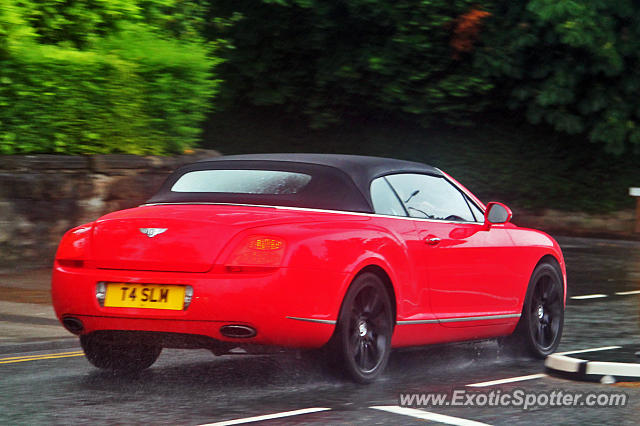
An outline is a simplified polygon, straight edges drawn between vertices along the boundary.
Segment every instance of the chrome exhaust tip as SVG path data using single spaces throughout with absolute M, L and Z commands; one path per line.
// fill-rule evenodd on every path
M 230 325 L 225 325 L 220 328 L 220 332 L 223 336 L 233 338 L 251 338 L 257 336 L 257 331 L 253 328 L 249 326 L 237 324 Z
M 74 317 L 66 317 L 62 319 L 62 323 L 65 328 L 72 333 L 78 335 L 84 330 L 84 326 L 82 322 L 78 319 Z

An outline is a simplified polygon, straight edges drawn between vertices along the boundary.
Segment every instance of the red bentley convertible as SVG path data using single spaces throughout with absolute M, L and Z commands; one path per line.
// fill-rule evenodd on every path
M 171 174 L 159 192 L 143 206 L 109 214 L 91 223 L 74 228 L 65 234 L 56 255 L 52 284 L 54 308 L 65 328 L 79 336 L 88 360 L 100 369 L 135 370 L 150 367 L 164 348 L 208 348 L 218 355 L 237 347 L 328 348 L 352 378 L 365 383 L 379 376 L 387 364 L 391 348 L 510 335 L 509 340 L 540 358 L 556 350 L 562 331 L 566 289 L 565 265 L 559 245 L 546 234 L 511 224 L 511 211 L 501 203 L 484 204 L 446 173 L 424 164 L 376 157 L 309 154 L 264 154 L 221 157 L 184 166 Z

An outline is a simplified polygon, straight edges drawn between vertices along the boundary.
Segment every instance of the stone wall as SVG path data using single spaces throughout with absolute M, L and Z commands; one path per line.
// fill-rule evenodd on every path
M 636 214 L 633 209 L 620 211 L 604 214 L 592 214 L 580 212 L 571 212 L 549 209 L 535 212 L 521 211 L 515 208 L 513 222 L 519 226 L 540 229 L 553 235 L 596 237 L 640 240 L 640 233 L 635 232 Z
M 175 157 L 142 157 L 127 155 L 66 156 L 45 155 L 27 156 L 0 156 L 0 270 L 33 268 L 50 265 L 61 237 L 66 230 L 83 223 L 89 222 L 109 212 L 142 204 L 156 191 L 170 172 L 181 165 L 201 159 L 221 155 L 215 151 L 198 150 L 195 154 Z M 514 205 L 514 224 L 541 229 L 553 234 L 615 237 L 640 239 L 640 234 L 634 233 L 634 214 L 632 210 L 603 215 L 594 215 L 548 210 L 540 212 L 520 211 Z
M 70 228 L 93 220 L 109 212 L 142 204 L 155 193 L 170 172 L 181 165 L 202 159 L 221 155 L 217 151 L 199 150 L 193 154 L 174 157 L 141 157 L 129 155 L 62 156 L 54 155 L 0 156 L 0 270 L 29 268 L 50 265 L 61 237 Z

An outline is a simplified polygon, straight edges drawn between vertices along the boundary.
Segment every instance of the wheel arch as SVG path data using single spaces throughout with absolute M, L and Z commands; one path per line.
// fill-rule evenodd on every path
M 543 263 L 547 262 L 552 263 L 560 269 L 561 269 L 560 263 L 557 259 L 556 257 L 551 254 L 544 254 L 537 263 L 534 268 Z
M 341 297 L 338 306 L 338 313 L 336 318 L 338 319 L 344 303 L 346 295 L 356 278 L 365 273 L 372 273 L 379 277 L 384 285 L 391 303 L 393 323 L 394 330 L 395 328 L 397 320 L 397 294 L 390 275 L 384 267 L 372 261 L 370 263 L 364 264 L 359 267 L 356 272 L 350 275 L 345 286 L 340 296 Z M 330 341 L 331 342 L 336 334 L 338 327 L 335 326 Z
M 393 324 L 395 328 L 397 320 L 397 301 L 396 292 L 391 279 L 388 273 L 380 266 L 375 264 L 371 264 L 362 268 L 356 273 L 351 281 L 352 282 L 359 276 L 364 273 L 370 272 L 374 274 L 380 278 L 384 285 L 390 300 L 392 309 Z
M 567 290 L 566 275 L 562 266 L 562 264 L 558 259 L 554 253 L 547 252 L 535 257 L 531 259 L 523 273 L 522 277 L 524 282 L 519 294 L 519 306 L 520 312 L 522 312 L 529 287 L 531 277 L 538 266 L 544 263 L 549 263 L 556 267 L 563 281 L 564 302 L 566 306 L 566 294 Z
M 567 280 L 565 268 L 564 268 L 562 263 L 557 259 L 557 257 L 550 253 L 546 253 L 548 254 L 543 255 L 537 263 L 531 272 L 532 275 L 536 268 L 543 263 L 549 263 L 557 268 L 563 282 L 563 296 L 564 300 L 563 302 L 566 307 L 567 287 Z

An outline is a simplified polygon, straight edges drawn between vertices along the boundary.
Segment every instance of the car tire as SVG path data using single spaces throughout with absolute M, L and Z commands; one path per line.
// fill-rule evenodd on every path
M 527 354 L 536 358 L 544 358 L 556 351 L 561 339 L 564 320 L 564 292 L 562 276 L 556 265 L 545 262 L 539 264 L 532 273 L 527 290 L 520 320 L 513 334 L 505 339 L 504 343 L 514 352 Z
M 86 357 L 95 367 L 102 369 L 123 371 L 130 372 L 141 371 L 151 366 L 158 359 L 163 347 L 131 343 L 114 343 L 102 340 L 90 335 L 80 336 L 80 341 Z
M 391 347 L 391 338 L 393 330 L 393 322 L 391 302 L 387 291 L 381 279 L 373 273 L 362 273 L 355 278 L 346 294 L 341 307 L 338 321 L 330 349 L 337 363 L 348 376 L 359 383 L 370 383 L 380 376 L 388 363 Z

